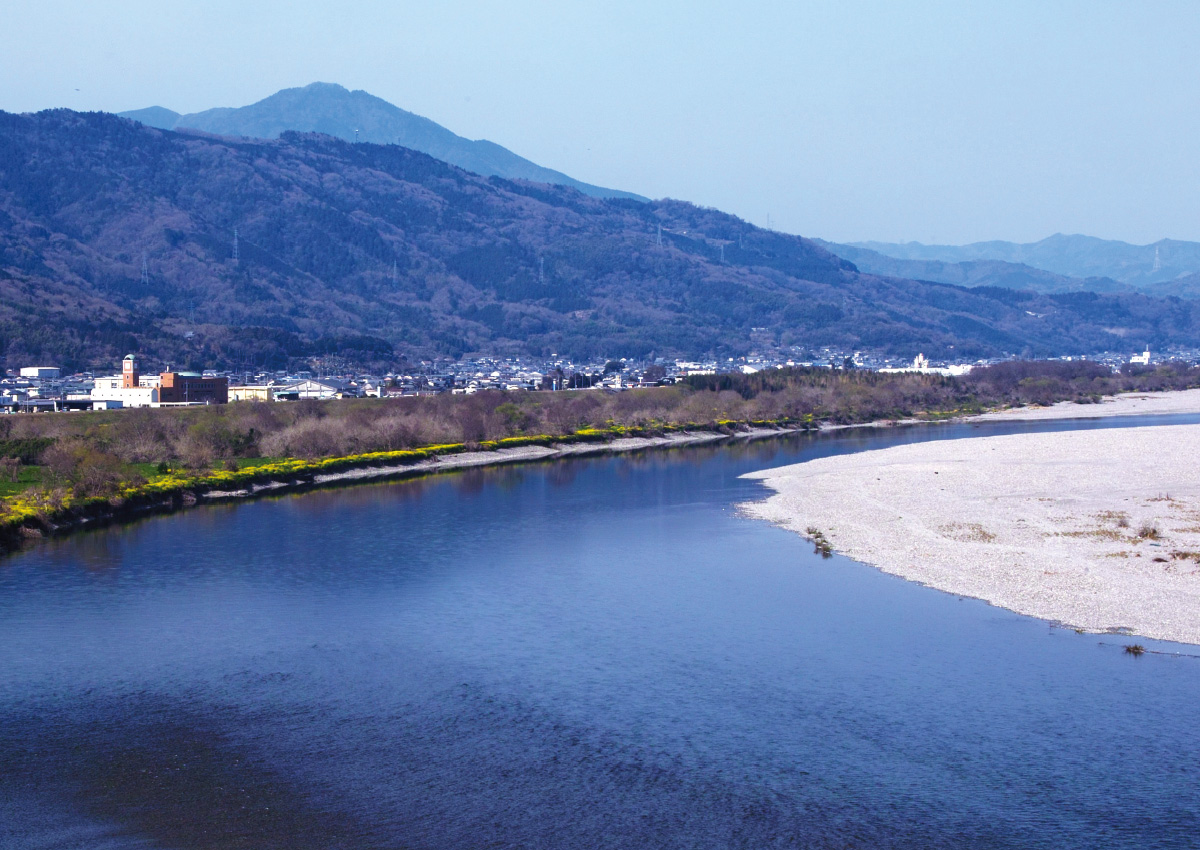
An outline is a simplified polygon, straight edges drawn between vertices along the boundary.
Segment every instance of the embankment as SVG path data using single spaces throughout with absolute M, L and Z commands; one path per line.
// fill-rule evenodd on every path
M 315 460 L 286 459 L 234 471 L 220 469 L 202 473 L 172 472 L 135 487 L 127 487 L 116 497 L 73 500 L 68 493 L 56 502 L 10 499 L 7 514 L 0 522 L 0 555 L 34 540 L 156 514 L 173 512 L 208 502 L 242 499 L 360 482 L 398 479 L 469 468 L 538 461 L 564 457 L 670 448 L 733 440 L 763 439 L 815 428 L 811 422 L 780 421 L 743 423 L 718 422 L 719 430 L 659 429 L 665 433 L 647 433 L 631 428 L 584 429 L 571 435 L 519 437 L 485 442 L 474 446 L 454 444 Z

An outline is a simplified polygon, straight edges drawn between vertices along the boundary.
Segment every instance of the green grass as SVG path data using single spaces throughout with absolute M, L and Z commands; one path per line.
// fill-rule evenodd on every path
M 268 464 L 279 462 L 288 459 L 281 457 L 260 457 L 256 458 L 241 458 L 237 459 L 239 469 L 247 469 L 254 468 Z
M 0 499 L 11 497 L 43 485 L 43 467 L 35 465 L 25 465 L 20 468 L 17 482 L 10 481 L 5 477 L 0 477 Z M 164 476 L 157 463 L 135 463 L 128 465 L 130 469 L 136 471 L 148 481 L 153 481 Z M 237 459 L 239 469 L 250 469 L 283 460 L 285 458 L 268 457 Z M 223 468 L 219 462 L 213 466 L 214 471 Z
M 40 486 L 43 481 L 42 466 L 21 466 L 17 482 L 10 481 L 7 477 L 0 478 L 0 499 L 21 493 L 33 487 Z

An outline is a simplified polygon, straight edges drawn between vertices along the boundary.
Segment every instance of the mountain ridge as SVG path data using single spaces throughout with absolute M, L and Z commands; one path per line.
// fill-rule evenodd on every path
M 1011 354 L 1048 355 L 1200 344 L 1200 305 L 1186 301 L 1082 292 L 1047 295 L 993 287 L 969 288 L 864 273 L 811 240 L 758 228 L 734 216 L 673 200 L 648 202 L 590 197 L 568 187 L 484 177 L 398 145 L 353 144 L 322 134 L 287 132 L 274 141 L 155 129 L 108 114 L 55 110 L 31 115 L 0 114 L 0 345 L 10 365 L 57 360 L 63 365 L 109 362 L 132 350 L 195 369 L 219 364 L 273 366 L 320 351 L 376 360 L 397 356 L 513 355 L 731 357 L 759 350 L 832 347 L 964 359 Z
M 868 241 L 846 243 L 846 247 L 864 250 L 899 260 L 947 262 L 998 261 L 1024 265 L 1072 278 L 1107 278 L 1141 289 L 1171 282 L 1200 272 L 1200 243 L 1169 239 L 1141 245 L 1076 234 L 1068 235 L 1059 233 L 1033 243 L 1018 243 L 996 240 L 959 245 L 929 245 L 917 242 L 895 243 Z
M 302 87 L 285 89 L 244 107 L 220 107 L 185 115 L 157 106 L 117 114 L 157 128 L 171 130 L 194 129 L 219 135 L 272 139 L 287 131 L 318 132 L 348 141 L 399 144 L 482 175 L 570 186 L 590 196 L 648 200 L 634 193 L 600 187 L 574 179 L 561 172 L 538 165 L 489 140 L 469 140 L 432 121 L 361 90 L 351 91 L 337 84 L 318 82 Z
M 973 287 L 991 286 L 1050 294 L 1057 293 L 1089 291 L 1104 293 L 1127 293 L 1139 291 L 1137 287 L 1106 277 L 1081 278 L 1058 274 L 1022 263 L 1016 263 L 999 260 L 964 260 L 955 262 L 932 259 L 903 259 L 890 256 L 852 244 L 838 244 L 819 239 L 813 240 L 833 253 L 852 262 L 864 272 Z

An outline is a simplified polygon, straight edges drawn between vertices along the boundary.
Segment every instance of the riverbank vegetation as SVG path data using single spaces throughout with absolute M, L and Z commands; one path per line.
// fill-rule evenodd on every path
M 138 409 L 82 413 L 34 414 L 0 417 L 0 525 L 10 530 L 49 526 L 69 512 L 103 512 L 127 502 L 179 499 L 197 491 L 237 489 L 256 482 L 300 479 L 361 466 L 405 465 L 443 454 L 540 444 L 604 441 L 622 436 L 651 436 L 690 430 L 734 431 L 751 425 L 807 428 L 882 420 L 947 418 L 1004 406 L 1071 400 L 1086 403 L 1117 392 L 1184 389 L 1200 386 L 1200 369 L 1177 364 L 1112 372 L 1096 363 L 1078 362 L 1012 362 L 981 368 L 959 378 L 913 373 L 886 374 L 853 370 L 789 369 L 755 373 L 693 376 L 676 385 L 618 392 L 592 390 L 530 393 L 480 392 L 468 395 L 280 403 L 247 402 L 202 408 Z

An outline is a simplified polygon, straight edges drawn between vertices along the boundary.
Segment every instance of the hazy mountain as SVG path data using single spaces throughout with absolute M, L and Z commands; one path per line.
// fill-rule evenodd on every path
M 1174 297 L 1200 299 L 1200 273 L 1184 275 L 1167 282 L 1148 284 L 1140 290 L 1146 294 L 1158 297 Z
M 171 129 L 175 127 L 181 116 L 172 110 L 159 106 L 153 106 L 147 108 L 120 113 L 121 116 L 137 121 L 151 127 L 162 129 Z
M 1039 294 L 993 287 L 974 289 L 864 274 L 808 239 L 758 229 L 734 216 L 680 202 L 593 198 L 564 187 L 479 176 L 404 147 L 347 143 L 325 135 L 286 133 L 278 140 L 241 139 L 155 129 L 110 115 L 57 110 L 31 115 L 0 114 L 0 342 L 9 366 L 49 360 L 63 365 L 106 364 L 133 350 L 181 365 L 280 365 L 293 356 L 338 351 L 368 358 L 398 352 L 457 356 L 472 351 L 590 356 L 735 356 L 765 345 L 870 349 L 902 355 L 975 357 L 1008 353 L 1048 354 L 1200 344 L 1200 303 L 1139 295 Z
M 956 263 L 970 261 L 1001 261 L 1025 265 L 1062 275 L 1079 278 L 1105 277 L 1140 288 L 1157 283 L 1166 283 L 1186 275 L 1200 273 L 1200 243 L 1165 239 L 1149 245 L 1137 245 L 1085 236 L 1057 234 L 1034 243 L 1016 243 L 1000 241 L 982 242 L 959 246 L 929 245 L 913 242 L 905 243 L 861 242 L 851 243 L 852 247 L 863 248 L 892 258 Z
M 958 262 L 930 259 L 900 259 L 855 245 L 838 244 L 816 239 L 815 241 L 836 255 L 852 261 L 862 272 L 955 284 L 970 287 L 992 286 L 1026 290 L 1043 293 L 1054 293 L 1087 291 L 1113 293 L 1136 291 L 1137 287 L 1107 278 L 1080 278 L 1058 274 L 1024 264 L 995 260 L 967 260 Z M 1163 292 L 1155 294 L 1193 297 L 1182 291 Z
M 495 176 L 569 186 L 594 197 L 616 197 L 646 200 L 632 193 L 590 185 L 531 162 L 488 140 L 467 140 L 432 121 L 399 108 L 362 90 L 350 91 L 337 84 L 314 83 L 302 88 L 285 89 L 254 104 L 238 108 L 217 108 L 181 116 L 160 106 L 119 114 L 160 129 L 196 129 L 214 134 L 273 139 L 288 131 L 319 132 L 345 140 L 389 144 L 399 144 L 485 176 Z

